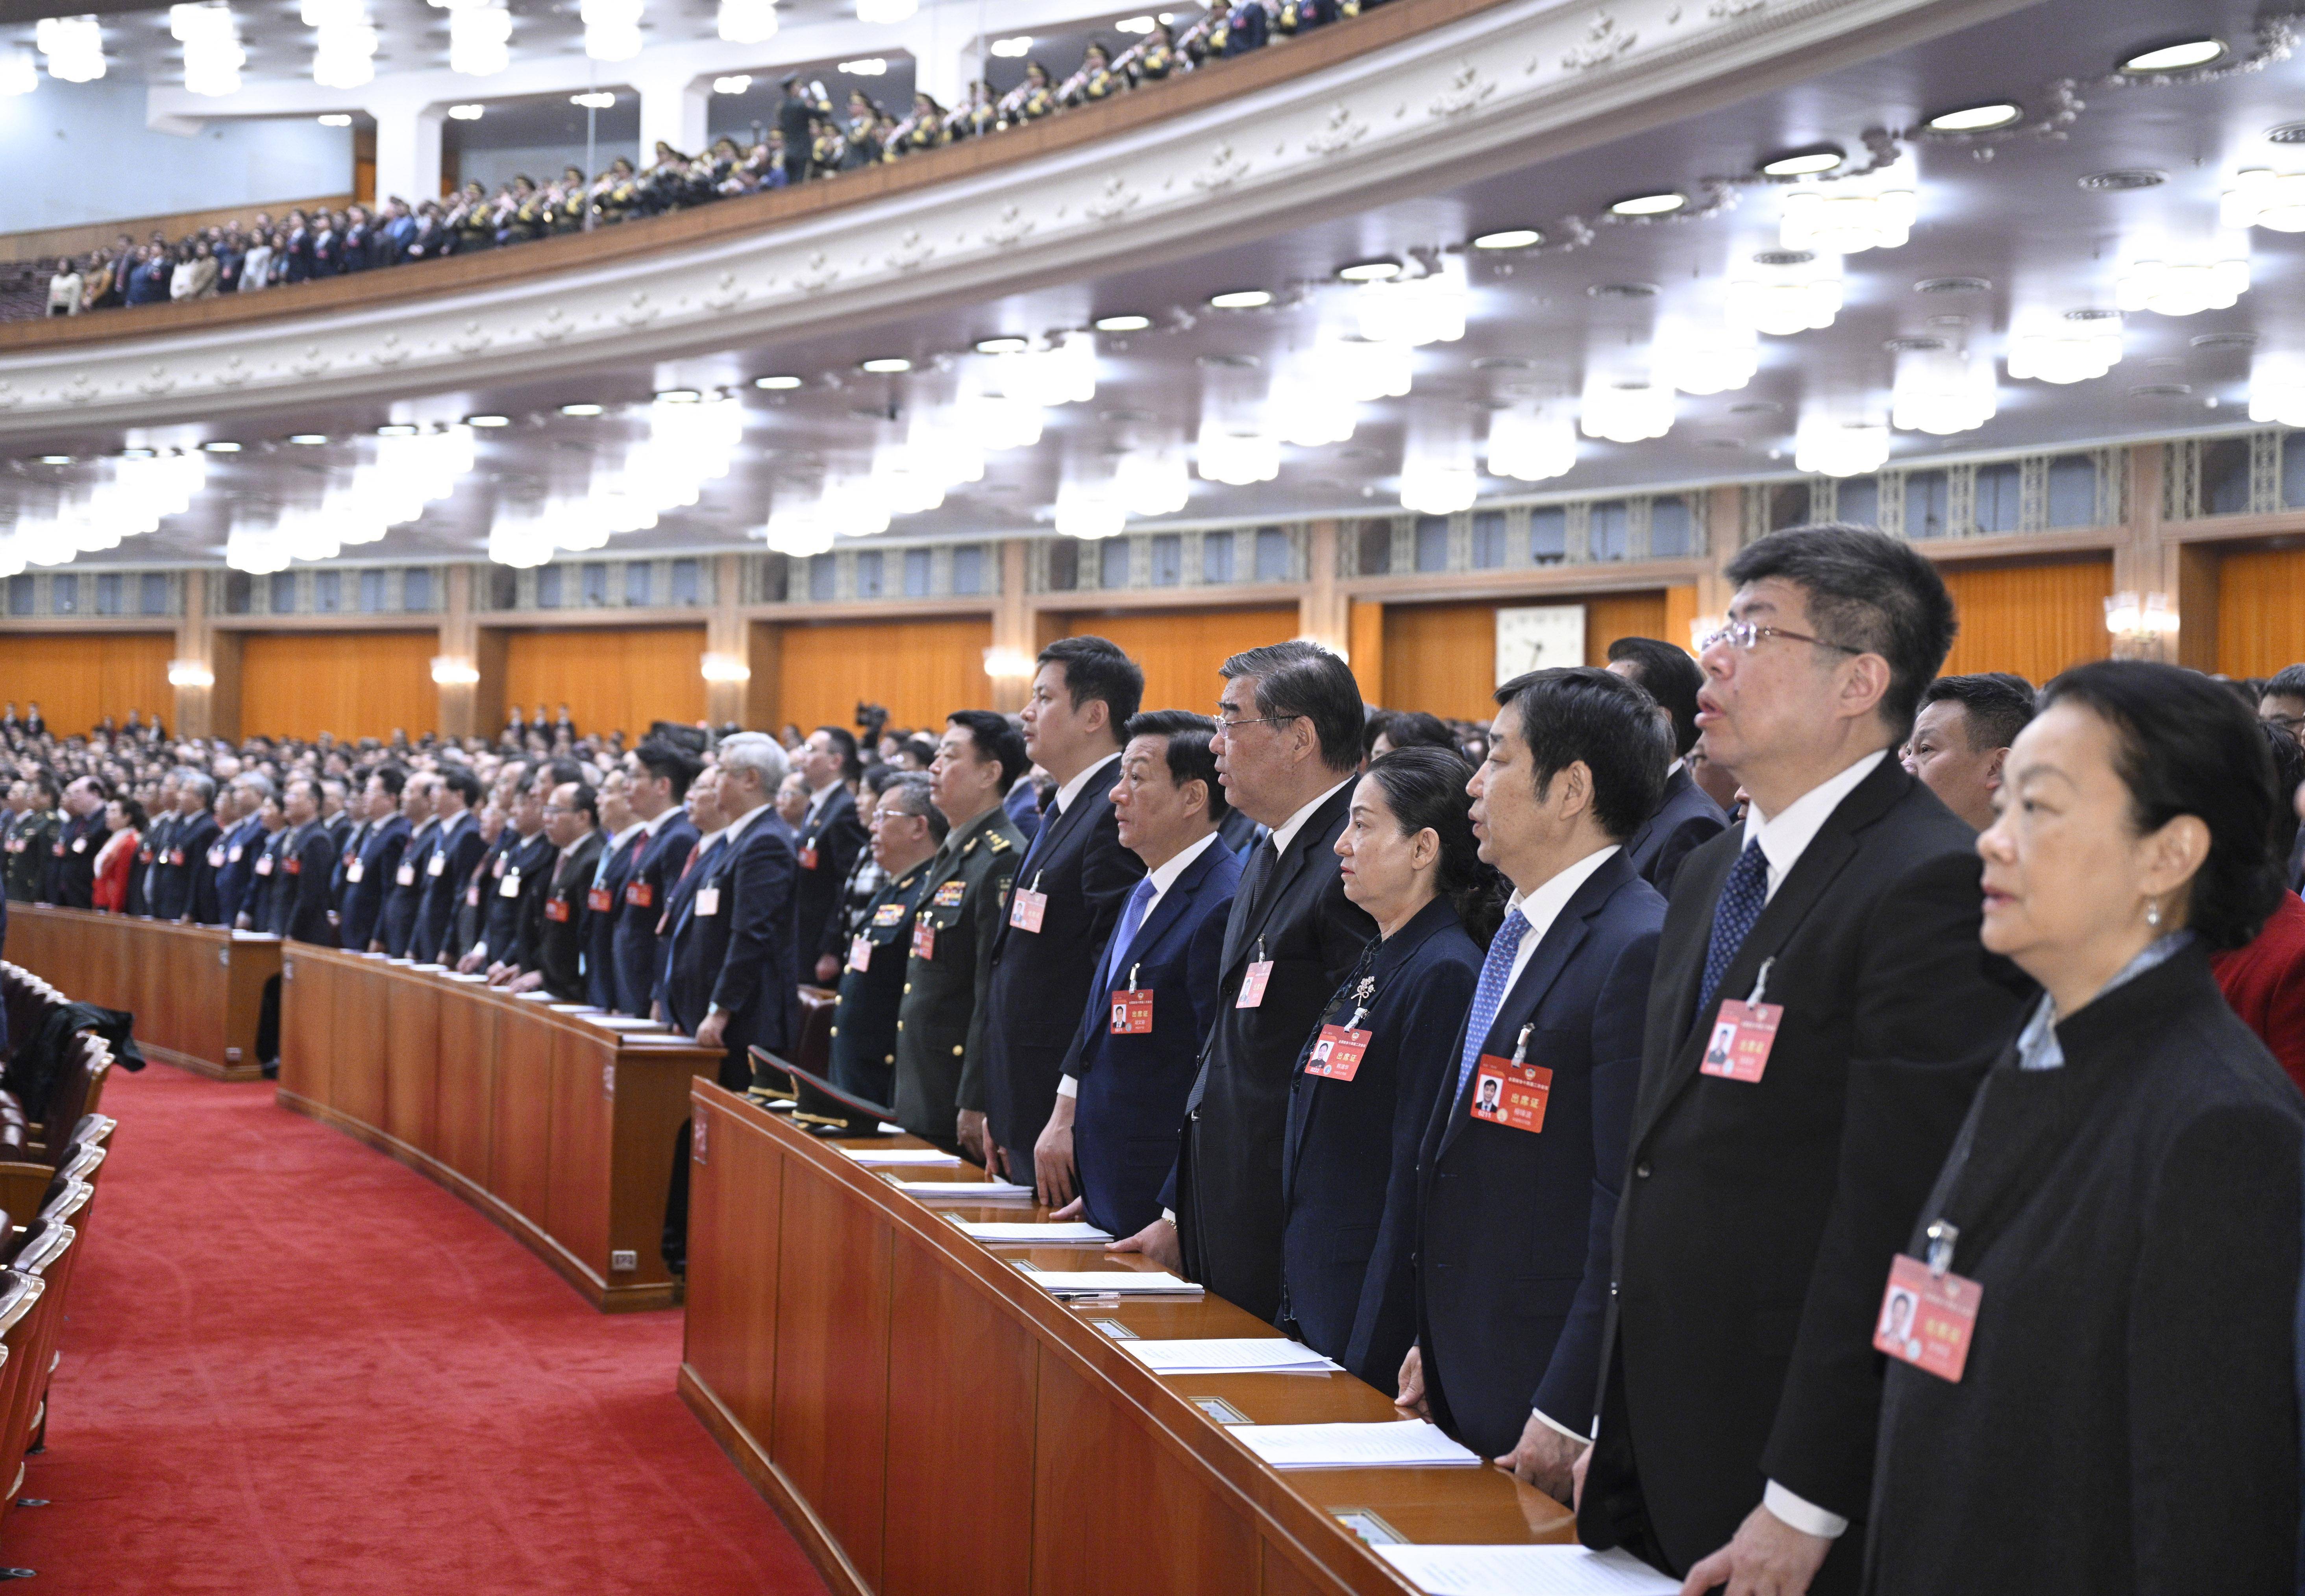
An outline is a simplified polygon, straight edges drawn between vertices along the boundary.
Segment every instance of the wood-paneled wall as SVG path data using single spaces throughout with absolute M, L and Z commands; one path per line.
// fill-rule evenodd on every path
M 1297 636 L 1300 623 L 1298 608 L 1288 606 L 1195 611 L 1087 613 L 1067 615 L 1065 635 L 1100 635 L 1114 642 L 1140 664 L 1145 674 L 1144 709 L 1183 709 L 1212 715 L 1222 684 L 1218 668 L 1230 655 Z
M 438 693 L 430 676 L 430 661 L 438 649 L 438 632 L 424 631 L 248 633 L 241 652 L 239 726 L 244 735 L 312 737 L 326 730 L 340 739 L 388 736 L 397 728 L 414 737 L 437 726 Z
M 1949 675 L 1996 670 L 2013 672 L 2039 685 L 2071 665 L 2108 657 L 2110 640 L 2105 626 L 2104 601 L 2113 590 L 2111 559 L 2097 557 L 2018 565 L 1969 569 L 1950 566 L 1942 571 L 1958 611 L 1960 631 L 1943 671 Z
M 36 700 L 48 726 L 58 735 L 88 732 L 106 713 L 121 723 L 132 709 L 148 717 L 157 711 L 174 732 L 174 692 L 167 682 L 167 667 L 174 649 L 174 632 L 151 633 L 53 633 L 0 636 L 0 700 L 14 701 L 21 715 Z
M 1363 675 L 1364 692 L 1388 709 L 1424 710 L 1447 717 L 1484 721 L 1494 710 L 1496 610 L 1534 603 L 1582 603 L 1586 611 L 1586 659 L 1588 664 L 1603 664 L 1608 643 L 1621 636 L 1638 635 L 1677 641 L 1669 630 L 1667 590 L 1653 590 L 1638 592 L 1434 604 L 1386 604 L 1383 607 L 1380 670 Z
M 854 622 L 787 625 L 778 641 L 778 679 L 774 724 L 853 726 L 859 700 L 886 706 L 893 726 L 924 728 L 940 735 L 946 716 L 957 709 L 989 707 L 992 686 L 982 667 L 982 653 L 991 643 L 991 623 L 987 616 L 880 622 Z
M 707 634 L 702 626 L 507 631 L 505 649 L 503 704 L 520 706 L 525 717 L 541 702 L 553 709 L 565 701 L 579 731 L 588 734 L 623 730 L 634 740 L 659 718 L 693 725 L 705 714 L 705 685 L 700 671 Z
M 2305 548 L 2230 551 L 2220 560 L 2217 574 L 2217 670 L 2237 678 L 2269 675 L 2286 666 L 2305 660 Z

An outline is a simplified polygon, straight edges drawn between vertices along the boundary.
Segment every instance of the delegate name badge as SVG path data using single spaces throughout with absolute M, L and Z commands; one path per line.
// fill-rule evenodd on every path
M 544 912 L 547 919 L 557 923 L 566 923 L 571 919 L 571 904 L 566 899 L 552 897 L 546 899 Z
M 935 939 L 935 926 L 926 919 L 915 919 L 911 943 L 911 952 L 914 956 L 925 960 L 932 960 Z
M 1112 1035 L 1149 1035 L 1153 1028 L 1153 989 L 1137 988 L 1140 964 L 1132 965 L 1127 988 L 1111 993 L 1109 1030 Z
M 234 845 L 227 852 L 226 856 L 228 862 L 236 863 L 241 861 L 243 852 L 243 845 Z
M 1013 894 L 1008 921 L 1009 927 L 1036 934 L 1042 930 L 1047 902 L 1046 896 L 1037 889 L 1042 872 L 1036 871 L 1032 888 L 1018 887 Z
M 1535 1025 L 1524 1025 L 1510 1059 L 1485 1053 L 1478 1057 L 1469 1112 L 1472 1118 L 1533 1133 L 1541 1133 L 1545 1117 L 1552 1071 L 1526 1060 L 1526 1048 Z
M 818 851 L 812 845 L 798 849 L 797 859 L 799 868 L 810 870 L 818 869 Z
M 717 917 L 720 896 L 720 889 L 716 887 L 699 887 L 693 898 L 693 913 L 698 917 Z
M 932 903 L 935 907 L 947 908 L 960 906 L 965 895 L 966 884 L 965 879 L 955 879 L 940 884 L 932 896 Z
M 396 886 L 406 887 L 414 885 L 416 881 L 416 872 L 414 865 L 410 862 L 404 862 L 396 868 L 395 879 Z
M 427 877 L 438 877 L 444 873 L 447 856 L 437 851 L 428 858 L 426 868 Z
M 172 848 L 169 853 L 168 862 L 173 868 L 182 868 L 185 862 L 183 852 L 179 848 Z
M 1354 988 L 1353 999 L 1357 1006 L 1346 1024 L 1324 1023 L 1317 1034 L 1305 1068 L 1306 1074 L 1344 1082 L 1354 1079 L 1371 1039 L 1371 1032 L 1359 1029 L 1374 992 L 1374 978 L 1365 978 Z
M 1948 1270 L 1957 1228 L 1941 1220 L 1931 1225 L 1928 1263 L 1901 1253 L 1893 1260 L 1873 1340 L 1874 1348 L 1949 1382 L 1957 1383 L 1961 1380 L 1981 1297 L 1981 1286 Z
M 625 887 L 625 900 L 628 904 L 644 909 L 652 905 L 653 892 L 651 884 L 644 881 L 634 881 Z
M 898 924 L 904 917 L 906 907 L 901 902 L 890 902 L 880 904 L 874 910 L 872 923 L 874 927 L 885 929 Z
M 480 901 L 481 890 L 477 883 L 468 886 L 465 891 L 465 901 L 468 906 L 478 907 Z
M 268 876 L 273 873 L 274 859 L 273 855 L 267 853 L 260 856 L 255 867 L 255 873 L 259 876 Z
M 1750 1083 L 1761 1081 L 1779 1028 L 1783 1007 L 1761 1001 L 1773 960 L 1765 961 L 1751 996 L 1743 1002 L 1724 998 L 1708 1038 L 1699 1068 L 1702 1074 Z
M 852 938 L 846 966 L 848 971 L 859 972 L 869 972 L 872 954 L 873 944 L 869 937 L 860 933 Z
M 364 866 L 356 859 L 346 864 L 345 874 L 347 881 L 355 884 L 362 880 L 364 876 Z
M 506 898 L 516 898 L 520 894 L 521 871 L 515 868 L 503 873 L 498 889 L 498 896 Z
M 1247 966 L 1236 1001 L 1236 1009 L 1255 1009 L 1261 1006 L 1272 969 L 1272 962 L 1265 958 L 1263 938 L 1260 937 L 1257 948 L 1257 958 Z
M 224 850 L 219 846 L 213 846 L 208 851 L 207 862 L 211 869 L 221 868 L 225 862 Z
M 613 895 L 606 887 L 595 886 L 587 890 L 587 908 L 592 913 L 609 913 L 613 906 Z

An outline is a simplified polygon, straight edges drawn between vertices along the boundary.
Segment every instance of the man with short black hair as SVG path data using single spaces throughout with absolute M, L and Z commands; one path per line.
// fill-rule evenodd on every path
M 1989 829 L 1995 819 L 1995 794 L 2002 788 L 2003 764 L 2012 743 L 2035 713 L 2035 692 L 2024 678 L 2006 672 L 1938 677 L 1924 692 L 1911 734 L 1901 751 L 1901 763 L 1976 831 Z
M 850 784 L 863 775 L 855 735 L 844 728 L 822 725 L 811 733 L 795 755 L 796 772 L 809 788 L 808 802 L 797 827 L 797 935 L 805 969 L 820 986 L 838 981 L 843 955 L 838 921 L 842 886 L 867 836 Z
M 484 792 L 474 772 L 464 766 L 451 764 L 441 770 L 433 800 L 437 826 L 414 862 L 423 888 L 408 955 L 421 963 L 454 964 L 462 952 L 451 947 L 459 900 L 488 845 L 481 832 L 478 811 Z
M 287 783 L 284 802 L 285 827 L 276 839 L 270 853 L 276 864 L 266 901 L 267 930 L 276 935 L 324 947 L 337 945 L 327 918 L 328 885 L 336 851 L 319 813 L 321 789 L 318 779 L 299 776 Z
M 2279 670 L 2265 683 L 2258 694 L 2258 713 L 2260 719 L 2275 726 L 2305 746 L 2305 664 L 2294 664 Z
M 772 797 L 788 772 L 788 758 L 774 739 L 756 732 L 724 737 L 717 747 L 718 806 L 724 821 L 715 856 L 700 862 L 696 888 L 670 928 L 667 1018 L 704 1048 L 726 1053 L 718 1076 L 723 1087 L 742 1091 L 752 1081 L 751 1046 L 787 1055 L 797 1032 L 799 957 L 795 941 L 794 897 L 795 870 L 792 833 L 772 810 Z
M 393 958 L 420 956 L 414 944 L 426 885 L 424 869 L 439 831 L 438 796 L 443 787 L 440 777 L 428 770 L 408 774 L 400 796 L 398 819 L 405 828 L 397 859 L 390 860 L 383 904 L 370 947 Z M 375 868 L 382 870 L 385 861 L 379 861 Z
M 45 901 L 64 907 L 89 909 L 93 908 L 94 861 L 105 839 L 105 806 L 108 796 L 98 779 L 82 775 L 66 785 L 62 799 L 68 819 L 51 846 L 53 862 Z
M 356 828 L 338 842 L 343 851 L 338 870 L 337 926 L 341 947 L 354 952 L 382 951 L 382 915 L 413 828 L 402 808 L 410 779 L 403 767 L 387 763 L 374 768 L 361 790 Z
M 1665 781 L 1655 810 L 1622 845 L 1637 873 L 1669 898 L 1681 863 L 1688 853 L 1726 828 L 1727 816 L 1697 784 L 1687 763 L 1697 738 L 1697 699 L 1704 679 L 1696 661 L 1686 651 L 1661 640 L 1628 636 L 1615 640 L 1607 649 L 1608 670 L 1642 687 L 1656 703 L 1667 743 Z
M 275 794 L 272 778 L 252 769 L 236 776 L 230 784 L 234 810 L 233 821 L 218 838 L 213 848 L 220 856 L 213 874 L 214 913 L 208 923 L 229 928 L 235 927 L 256 879 L 255 869 L 267 838 L 261 812 Z
M 702 767 L 693 755 L 669 741 L 651 736 L 625 756 L 628 800 L 646 840 L 622 889 L 623 902 L 612 938 L 616 1010 L 644 1018 L 651 1014 L 659 974 L 659 926 L 664 921 L 671 893 L 698 842 L 698 828 L 683 806 Z
M 460 972 L 484 972 L 493 984 L 507 978 L 507 972 L 516 970 L 521 930 L 527 921 L 526 900 L 546 890 L 554 848 L 543 828 L 547 794 L 559 783 L 549 767 L 540 769 L 513 794 L 509 818 L 494 858 L 484 865 L 479 883 L 481 919 L 478 938 L 458 964 Z
M 506 983 L 515 992 L 542 989 L 561 1002 L 583 1002 L 585 995 L 582 963 L 589 916 L 587 895 L 601 845 L 595 791 L 582 783 L 568 783 L 554 787 L 543 810 L 546 835 L 555 849 L 546 889 L 523 904 L 527 918 L 520 939 L 519 972 Z

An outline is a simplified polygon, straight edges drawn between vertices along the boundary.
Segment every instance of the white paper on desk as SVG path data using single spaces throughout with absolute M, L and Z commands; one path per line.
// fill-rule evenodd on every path
M 982 1242 L 1016 1242 L 1058 1244 L 1105 1244 L 1116 1239 L 1108 1232 L 1084 1221 L 1047 1222 L 972 1221 L 948 1215 L 948 1220 L 969 1236 Z
M 978 1182 L 960 1181 L 906 1181 L 891 1176 L 884 1176 L 897 1190 L 918 1199 L 956 1200 L 971 1202 L 994 1202 L 1033 1201 L 1036 1194 L 1033 1187 L 1000 1181 Z
M 1477 1465 L 1485 1461 L 1427 1422 L 1413 1420 L 1389 1422 L 1233 1426 L 1230 1431 L 1274 1468 Z
M 1340 1370 L 1342 1366 L 1290 1338 L 1266 1337 L 1136 1340 L 1121 1343 L 1124 1350 L 1156 1373 L 1173 1376 L 1245 1371 L 1323 1372 Z
M 957 1167 L 962 1162 L 957 1155 L 945 1153 L 932 1148 L 858 1148 L 842 1147 L 838 1150 L 863 1165 L 941 1167 Z
M 514 994 L 519 999 L 549 1004 L 553 1002 L 550 993 L 539 989 L 523 991 Z
M 1520 1596 L 1539 1592 L 1544 1596 L 1677 1596 L 1682 1583 L 1661 1574 L 1621 1550 L 1595 1551 L 1576 1545 L 1442 1545 L 1384 1544 L 1370 1548 L 1430 1596 Z
M 620 1015 L 600 1012 L 580 1014 L 579 1017 L 589 1023 L 618 1031 L 655 1031 L 662 1028 L 659 1022 L 642 1017 Z
M 899 1134 L 904 1133 L 904 1129 L 901 1125 L 885 1121 L 880 1121 L 878 1127 L 880 1133 L 885 1134 Z
M 469 984 L 484 984 L 487 979 L 484 974 L 450 972 L 446 978 L 451 981 Z
M 1124 1269 L 1082 1271 L 1039 1270 L 1019 1261 L 1016 1266 L 1027 1280 L 1058 1295 L 1202 1295 L 1204 1287 L 1162 1270 L 1141 1271 Z

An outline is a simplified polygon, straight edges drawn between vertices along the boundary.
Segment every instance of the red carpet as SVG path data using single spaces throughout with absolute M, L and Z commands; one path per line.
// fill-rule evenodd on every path
M 45 1454 L 31 1459 L 23 1494 L 54 1505 L 15 1511 L 0 1532 L 0 1562 L 39 1570 L 24 1591 L 115 1596 L 197 1592 L 255 1596 L 823 1592 L 824 1586 L 772 1511 L 745 1483 L 674 1394 L 683 1328 L 679 1312 L 600 1315 L 544 1264 L 464 1203 L 383 1155 L 273 1104 L 270 1084 L 226 1086 L 157 1065 L 107 1082 L 105 1109 L 119 1120 L 73 1288 Z

